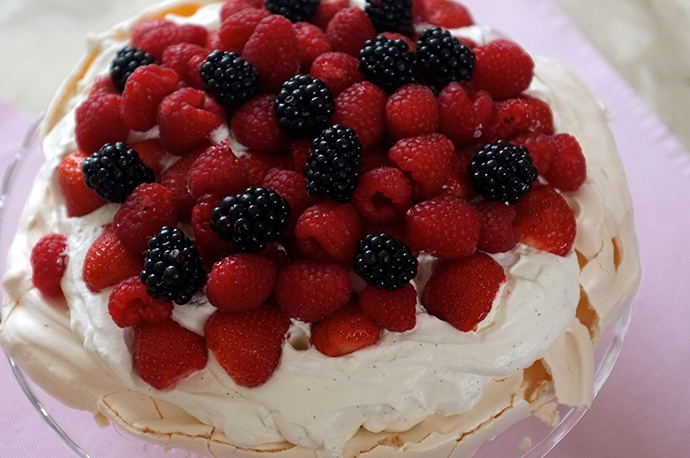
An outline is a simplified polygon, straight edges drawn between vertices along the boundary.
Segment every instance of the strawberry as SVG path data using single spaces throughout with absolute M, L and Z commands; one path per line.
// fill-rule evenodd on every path
M 143 257 L 132 253 L 123 242 L 118 239 L 113 229 L 109 226 L 96 240 L 86 253 L 83 266 L 83 278 L 90 291 L 98 292 L 105 288 L 115 285 L 128 278 L 139 274 L 143 266 Z
M 380 337 L 380 328 L 358 308 L 354 303 L 350 302 L 321 321 L 311 324 L 311 342 L 317 350 L 326 355 L 332 357 L 342 356 L 373 345 L 377 343 Z
M 282 344 L 286 333 L 290 326 L 290 322 L 277 307 L 275 303 L 271 301 L 256 309 L 240 312 L 216 312 L 207 320 L 205 332 L 206 344 L 212 352 L 220 365 L 238 385 L 250 387 L 258 386 L 266 382 L 271 376 L 279 364 L 282 351 Z
M 167 388 L 177 381 L 207 366 L 208 354 L 203 337 L 181 326 L 171 319 L 157 323 L 141 322 L 135 329 L 134 354 L 134 361 L 136 369 L 142 379 L 156 389 L 163 390 Z
M 89 155 L 81 151 L 76 151 L 67 156 L 63 160 L 58 168 L 58 183 L 65 201 L 68 216 L 71 217 L 83 216 L 92 212 L 108 202 L 96 194 L 94 190 L 87 187 L 85 181 L 81 166 L 83 162 Z
M 471 256 L 458 261 L 445 261 L 436 270 L 426 285 L 422 300 L 423 305 L 431 315 L 435 315 L 463 332 L 469 332 L 477 329 L 477 325 L 488 315 L 491 310 L 494 299 L 500 287 L 506 280 L 505 272 L 499 264 L 486 254 L 479 252 Z
M 521 241 L 530 246 L 562 256 L 566 255 L 572 247 L 576 236 L 576 221 L 573 211 L 566 201 L 553 187 L 546 185 L 536 186 L 515 206 L 516 216 L 513 225 L 521 232 Z

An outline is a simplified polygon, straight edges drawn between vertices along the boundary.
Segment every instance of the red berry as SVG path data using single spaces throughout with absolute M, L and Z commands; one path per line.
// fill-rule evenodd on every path
M 351 7 L 339 11 L 330 21 L 326 29 L 326 34 L 334 51 L 341 52 L 357 57 L 365 42 L 376 37 L 376 32 L 366 13 L 361 9 L 357 7 Z
M 395 139 L 418 136 L 435 132 L 439 126 L 439 110 L 436 98 L 433 93 L 428 87 L 418 84 L 407 84 L 397 89 L 389 98 L 386 104 L 386 128 L 389 134 Z
M 195 75 L 191 60 L 194 57 L 203 57 L 202 62 L 211 51 L 205 47 L 193 44 L 185 43 L 180 43 L 169 47 L 163 52 L 162 62 L 165 67 L 168 67 L 175 71 L 179 79 L 198 89 L 202 88 L 202 86 L 197 87 L 197 83 L 200 79 L 197 67 Z
M 521 241 L 528 245 L 557 255 L 564 256 L 570 252 L 576 236 L 576 221 L 572 210 L 566 201 L 553 187 L 546 185 L 540 185 L 533 188 L 514 208 L 516 212 L 516 217 L 513 224 L 521 233 Z
M 193 207 L 195 204 L 195 199 L 190 195 L 187 185 L 187 175 L 192 166 L 195 161 L 209 146 L 202 144 L 186 154 L 162 173 L 159 180 L 160 184 L 173 191 L 177 207 L 177 219 L 180 221 L 188 221 Z
M 276 289 L 276 298 L 284 313 L 289 317 L 298 319 L 305 322 L 314 322 L 324 318 L 348 302 L 352 293 L 352 285 L 348 271 L 338 264 L 320 263 L 309 261 L 298 261 L 285 268 L 279 273 Z
M 75 151 L 64 158 L 58 168 L 58 183 L 64 198 L 68 217 L 76 217 L 88 214 L 104 205 L 107 201 L 96 194 L 94 190 L 87 187 L 85 181 L 82 169 L 82 163 L 89 155 L 81 151 Z
M 262 255 L 272 260 L 276 267 L 276 272 L 278 272 L 290 264 L 290 256 L 286 248 L 280 243 L 275 241 L 269 243 L 264 251 Z
M 270 16 L 270 12 L 264 9 L 246 8 L 223 19 L 218 35 L 218 37 L 224 48 L 222 49 L 240 53 L 260 22 L 267 17 Z
M 408 179 L 400 169 L 389 167 L 375 168 L 367 172 L 361 177 L 359 185 L 353 196 L 352 203 L 365 220 L 372 224 L 383 224 L 404 220 L 407 209 L 412 205 L 412 187 Z
M 291 322 L 286 318 L 274 304 L 269 303 L 257 309 L 241 312 L 216 312 L 207 321 L 205 331 L 206 345 L 214 355 L 219 364 L 232 379 L 240 386 L 253 387 L 263 384 L 270 378 L 280 362 L 282 351 L 282 345 Z
M 148 295 L 146 287 L 141 281 L 139 276 L 133 276 L 121 282 L 114 288 L 109 297 L 108 304 L 108 311 L 113 320 L 118 327 L 123 328 L 135 326 L 144 321 L 155 323 L 165 321 L 171 317 L 174 306 L 171 302 L 165 302 L 159 299 L 155 299 Z
M 213 209 L 219 205 L 223 197 L 213 194 L 205 194 L 198 199 L 191 213 L 191 222 L 195 238 L 195 244 L 203 255 L 210 261 L 214 262 L 228 255 L 231 251 L 231 243 L 222 240 L 218 234 L 210 228 L 211 214 Z
M 240 143 L 254 150 L 265 153 L 278 153 L 284 150 L 289 144 L 289 137 L 279 126 L 276 116 L 274 107 L 275 95 L 264 95 L 255 98 L 247 102 L 236 111 L 231 122 L 231 128 Z
M 188 189 L 193 198 L 197 199 L 208 193 L 212 193 L 222 197 L 233 195 L 243 192 L 249 185 L 243 169 L 240 165 L 237 158 L 231 148 L 228 140 L 224 140 L 218 145 L 214 145 L 202 153 L 195 161 L 189 171 L 187 178 Z
M 493 114 L 481 140 L 486 143 L 493 143 L 499 140 L 506 140 L 520 134 L 528 132 L 533 121 L 533 109 L 527 102 L 522 99 L 509 99 L 495 103 Z
M 411 174 L 411 178 L 429 190 L 438 190 L 442 186 L 452 159 L 454 150 L 453 143 L 446 137 L 441 134 L 434 133 L 400 140 L 390 149 L 388 156 L 395 162 L 399 168 Z
M 441 190 L 441 195 L 446 194 L 451 194 L 469 200 L 477 196 L 477 193 L 472 183 L 469 172 L 469 166 L 472 160 L 469 156 L 461 152 L 456 151 L 451 162 L 445 182 Z
M 353 304 L 352 302 L 321 321 L 311 324 L 311 342 L 318 351 L 330 357 L 339 357 L 376 344 L 380 337 L 380 330 L 377 325 Z
M 134 149 L 138 154 L 141 161 L 143 162 L 145 166 L 153 170 L 156 176 L 159 176 L 163 169 L 162 161 L 164 156 L 164 153 L 158 139 L 150 139 L 148 140 L 144 140 L 130 144 L 130 148 Z
M 203 90 L 204 83 L 200 75 L 200 70 L 201 66 L 205 60 L 206 56 L 202 54 L 192 56 L 189 60 L 188 65 L 189 69 L 185 80 L 191 87 L 199 90 Z
M 455 145 L 459 146 L 478 139 L 487 127 L 493 111 L 493 102 L 489 94 L 484 91 L 477 92 L 474 98 L 470 98 L 460 83 L 451 82 L 438 94 L 438 101 L 440 116 L 440 124 L 439 131 L 452 140 Z
M 468 332 L 476 330 L 478 325 L 490 312 L 495 298 L 501 285 L 506 281 L 506 276 L 502 267 L 490 257 L 483 253 L 476 253 L 470 257 L 457 261 L 443 262 L 434 273 L 426 285 L 422 299 L 422 303 L 429 313 L 447 322 L 462 332 Z
M 226 20 L 229 17 L 238 12 L 248 8 L 254 8 L 251 5 L 243 0 L 226 0 L 221 8 L 220 13 L 221 22 Z
M 114 83 L 110 75 L 104 75 L 97 77 L 91 90 L 90 95 L 101 94 L 109 94 L 120 95 L 120 90 Z
M 553 114 L 549 105 L 545 102 L 539 99 L 526 95 L 520 97 L 529 104 L 533 112 L 532 123 L 529 130 L 533 132 L 539 133 L 550 136 L 554 135 L 555 132 Z
M 272 260 L 264 256 L 252 254 L 236 254 L 225 258 L 214 264 L 208 278 L 206 294 L 210 303 L 221 311 L 228 312 L 236 312 L 254 309 L 260 307 L 273 293 L 276 282 L 276 266 Z
M 334 97 L 336 97 L 347 88 L 358 82 L 365 81 L 365 76 L 359 71 L 359 61 L 354 57 L 344 53 L 332 52 L 327 52 L 317 57 L 312 63 L 310 71 L 310 75 L 323 81 L 326 86 L 330 89 Z
M 193 88 L 183 88 L 165 97 L 158 108 L 157 119 L 160 129 L 160 137 L 161 143 L 165 150 L 172 154 L 182 155 L 194 147 L 206 141 L 213 132 L 224 123 L 225 119 L 224 109 L 207 93 Z
M 173 25 L 173 23 L 167 20 L 163 19 L 144 19 L 135 25 L 132 31 L 130 41 L 131 45 L 138 47 L 141 40 L 146 33 L 153 30 L 164 26 Z
M 587 169 L 586 160 L 577 139 L 571 135 L 567 134 L 559 134 L 553 138 L 556 145 L 556 151 L 555 156 L 545 176 L 549 184 L 562 191 L 567 192 L 573 192 L 578 190 L 586 180 L 587 174 Z
M 238 161 L 244 170 L 250 186 L 257 187 L 261 186 L 268 173 L 273 169 L 292 169 L 292 159 L 285 156 L 269 154 L 251 150 L 249 150 L 239 157 Z
M 133 72 L 127 80 L 122 97 L 120 109 L 120 115 L 122 119 L 129 128 L 136 131 L 144 132 L 154 127 L 157 121 L 156 117 L 159 104 L 164 98 L 176 89 L 179 79 L 175 71 L 152 64 L 139 67 Z
M 139 48 L 153 55 L 156 59 L 160 61 L 166 48 L 173 45 L 181 43 L 189 43 L 203 46 L 206 44 L 208 32 L 205 27 L 196 25 L 189 24 L 179 25 L 170 23 L 150 30 L 143 34 L 138 44 Z
M 495 99 L 505 99 L 517 97 L 528 88 L 533 78 L 534 62 L 528 53 L 515 43 L 505 40 L 495 40 L 485 45 L 475 48 L 476 61 L 472 79 L 472 83 L 475 87 L 488 91 Z
M 314 14 L 311 19 L 311 22 L 321 29 L 325 31 L 329 23 L 336 14 L 343 9 L 347 8 L 349 5 L 349 0 L 333 0 L 329 1 L 323 1 L 319 3 Z
M 93 292 L 98 292 L 105 288 L 112 286 L 128 278 L 139 274 L 143 267 L 143 256 L 134 254 L 116 235 L 112 227 L 107 229 L 100 235 L 86 253 L 83 266 L 83 279 L 89 290 Z
M 293 25 L 299 44 L 299 61 L 302 68 L 308 69 L 314 60 L 321 55 L 331 51 L 331 46 L 324 32 L 315 25 L 303 22 L 298 22 Z
M 395 332 L 403 332 L 408 331 L 414 328 L 416 324 L 416 315 L 417 293 L 414 287 L 409 283 L 405 288 L 394 291 L 380 290 L 370 285 L 365 288 L 360 294 L 359 299 L 359 303 L 363 313 L 373 320 L 377 325 L 384 329 Z
M 362 159 L 361 172 L 362 174 L 377 168 L 390 167 L 395 167 L 395 163 L 388 157 L 388 152 L 377 147 L 375 147 L 362 152 Z
M 484 201 L 484 200 L 472 204 L 472 206 L 477 212 L 481 220 L 481 231 L 478 243 L 478 249 L 490 253 L 502 253 L 512 250 L 520 240 L 520 234 L 518 230 L 513 227 L 512 223 L 515 218 L 515 210 L 501 202 Z
M 292 160 L 293 168 L 296 172 L 303 176 L 304 172 L 304 166 L 306 163 L 311 150 L 312 140 L 307 138 L 305 139 L 301 139 L 295 140 L 292 144 L 290 148 Z
M 299 72 L 299 43 L 291 22 L 283 16 L 277 15 L 271 15 L 260 22 L 245 45 L 241 56 L 253 65 L 258 75 L 262 87 L 272 92 L 277 93 L 284 82 Z
M 203 337 L 181 326 L 171 319 L 158 323 L 151 323 L 144 321 L 135 327 L 134 350 L 134 359 L 135 367 L 139 375 L 146 383 L 159 390 L 164 390 L 177 381 L 207 367 L 208 355 Z
M 296 172 L 287 170 L 273 169 L 265 178 L 261 186 L 275 190 L 280 196 L 287 200 L 291 210 L 290 221 L 290 226 L 294 226 L 297 220 L 304 211 L 318 202 L 318 198 L 307 193 L 305 178 Z
M 130 131 L 120 117 L 121 96 L 112 94 L 100 93 L 91 95 L 79 105 L 75 113 L 76 124 L 75 131 L 77 145 L 79 149 L 89 154 L 98 151 L 104 144 L 125 141 Z
M 450 0 L 424 0 L 426 15 L 426 21 L 431 24 L 447 29 L 451 29 L 470 26 L 475 23 L 468 9 L 463 5 L 456 1 Z
M 32 268 L 32 281 L 34 286 L 44 295 L 50 297 L 59 297 L 63 295 L 61 287 L 61 280 L 67 266 L 68 257 L 67 254 L 67 240 L 65 236 L 57 234 L 53 234 L 42 237 L 32 249 L 30 257 L 30 261 Z
M 301 251 L 311 259 L 348 264 L 352 262 L 358 240 L 361 238 L 362 222 L 356 211 L 349 205 L 340 204 L 327 200 L 306 209 L 299 218 L 295 229 L 295 233 Z
M 528 149 L 529 154 L 533 161 L 533 165 L 538 169 L 540 175 L 544 175 L 548 170 L 556 155 L 557 145 L 552 137 L 541 134 L 532 133 L 528 134 L 523 134 L 510 140 L 511 143 L 518 146 L 524 146 Z
M 364 149 L 377 145 L 383 139 L 385 116 L 385 107 L 387 96 L 383 89 L 367 81 L 354 84 L 335 98 L 335 112 L 332 120 L 332 124 L 340 124 L 354 130 Z
M 411 247 L 419 251 L 427 252 L 441 259 L 460 259 L 475 253 L 480 235 L 481 225 L 480 217 L 467 201 L 456 196 L 451 195 L 421 202 L 408 211 L 406 226 L 408 233 L 408 241 Z
M 413 13 L 414 23 L 416 24 L 428 22 L 427 19 L 426 5 L 424 0 L 413 0 Z

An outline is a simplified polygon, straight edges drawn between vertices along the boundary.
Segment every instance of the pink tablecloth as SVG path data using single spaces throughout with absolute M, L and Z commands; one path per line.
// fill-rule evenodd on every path
M 593 47 L 550 0 L 466 0 L 479 22 L 491 24 L 534 52 L 557 58 L 569 64 L 600 96 L 617 117 L 611 124 L 626 168 L 634 200 L 644 276 L 637 299 L 635 317 L 618 364 L 589 413 L 573 431 L 549 456 L 555 458 L 612 458 L 677 457 L 689 456 L 690 444 L 690 392 L 687 381 L 690 377 L 690 340 L 686 323 L 690 322 L 690 310 L 684 305 L 690 296 L 690 257 L 683 256 L 690 252 L 690 217 L 687 210 L 690 203 L 690 156 Z M 66 458 L 71 456 L 31 407 L 17 386 L 4 359 L 0 358 L 0 412 L 0 456 L 23 458 Z M 16 148 L 30 119 L 0 101 L 0 170 L 4 170 L 10 155 Z

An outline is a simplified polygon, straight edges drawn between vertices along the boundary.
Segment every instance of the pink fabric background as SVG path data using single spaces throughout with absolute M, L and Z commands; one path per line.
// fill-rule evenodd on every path
M 690 295 L 690 257 L 684 256 L 690 253 L 690 216 L 687 211 L 690 200 L 690 155 L 640 100 L 631 89 L 557 7 L 551 0 L 465 0 L 478 22 L 491 24 L 535 53 L 553 57 L 566 62 L 587 82 L 617 116 L 611 124 L 624 162 L 634 200 L 643 267 L 643 280 L 636 301 L 635 316 L 618 363 L 591 410 L 549 457 L 554 458 L 627 458 L 688 456 L 690 448 L 690 392 L 687 381 L 690 376 L 690 343 L 686 323 L 690 321 L 690 310 L 684 305 Z M 23 458 L 67 458 L 72 456 L 24 397 L 11 374 L 6 359 L 0 359 L 0 456 Z M 0 100 L 0 170 L 4 171 L 11 156 L 17 149 L 30 118 Z M 0 243 L 5 247 L 10 241 L 3 239 Z

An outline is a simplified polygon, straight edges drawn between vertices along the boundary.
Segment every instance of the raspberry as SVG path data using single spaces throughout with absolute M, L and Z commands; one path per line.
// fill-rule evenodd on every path
M 481 219 L 481 232 L 478 244 L 478 249 L 490 253 L 502 253 L 512 250 L 520 240 L 520 232 L 511 225 L 515 218 L 516 214 L 514 209 L 501 202 L 493 202 L 484 200 L 472 204 L 472 206 L 477 212 Z
M 102 75 L 95 80 L 89 95 L 102 94 L 109 94 L 120 95 L 121 91 L 115 84 L 112 79 L 109 75 Z
M 409 284 L 402 289 L 395 291 L 381 290 L 369 285 L 360 294 L 359 299 L 359 303 L 363 313 L 373 320 L 379 327 L 395 332 L 403 332 L 408 331 L 414 328 L 416 324 L 416 315 L 417 293 L 413 285 Z
M 141 282 L 138 276 L 133 276 L 121 282 L 114 288 L 109 297 L 108 302 L 108 311 L 114 322 L 119 328 L 125 328 L 137 325 L 143 321 L 154 323 L 165 321 L 170 318 L 174 307 L 172 303 L 152 298 L 147 294 L 146 288 Z
M 321 0 L 265 0 L 265 6 L 271 13 L 284 16 L 293 22 L 308 21 L 313 15 L 320 1 Z
M 377 32 L 399 32 L 410 36 L 414 32 L 413 23 L 413 15 L 412 11 L 413 5 L 413 0 L 367 0 L 365 10 Z
M 429 190 L 435 190 L 441 187 L 452 158 L 454 150 L 453 143 L 446 137 L 440 134 L 436 133 L 399 140 L 389 151 L 389 156 L 402 170 L 410 173 L 413 180 L 419 183 Z
M 139 44 L 144 35 L 150 31 L 164 26 L 173 25 L 173 23 L 167 20 L 163 19 L 144 19 L 135 25 L 132 31 L 130 41 L 131 45 L 135 46 L 139 46 Z
M 326 29 L 326 34 L 334 51 L 341 52 L 354 56 L 358 56 L 366 41 L 374 39 L 377 36 L 374 27 L 364 11 L 356 7 L 351 7 L 339 11 L 330 21 Z
M 518 96 L 529 87 L 533 77 L 534 61 L 518 44 L 505 40 L 496 40 L 485 45 L 475 48 L 476 64 L 472 81 L 473 86 L 487 91 L 496 99 L 506 99 Z
M 247 42 L 242 52 L 242 57 L 253 65 L 259 76 L 262 88 L 274 93 L 278 91 L 283 83 L 299 71 L 299 43 L 291 22 L 283 16 L 277 15 L 271 15 L 260 22 Z
M 442 188 L 442 193 L 452 194 L 463 198 L 469 200 L 477 196 L 477 192 L 474 188 L 470 178 L 469 167 L 472 159 L 464 153 L 456 151 L 451 162 L 448 176 Z
M 413 249 L 429 253 L 441 259 L 460 259 L 470 255 L 476 251 L 481 229 L 481 220 L 478 214 L 464 199 L 451 195 L 421 202 L 408 211 L 406 226 L 408 233 L 408 241 Z
M 220 13 L 221 22 L 225 21 L 229 17 L 240 11 L 251 8 L 254 8 L 250 3 L 243 0 L 226 0 L 221 8 Z
M 384 136 L 385 107 L 387 96 L 382 89 L 368 81 L 355 84 L 345 90 L 335 99 L 335 113 L 332 119 L 332 124 L 340 124 L 354 130 L 364 149 L 367 149 L 379 143 Z
M 312 138 L 319 135 L 326 128 L 330 125 L 330 120 L 334 112 L 334 102 L 330 91 L 322 81 L 308 75 L 298 74 L 284 83 L 275 101 L 274 106 L 280 127 L 294 137 L 303 137 L 307 136 Z
M 304 171 L 304 167 L 308 159 L 309 155 L 311 151 L 312 139 L 299 139 L 292 143 L 291 148 L 291 154 L 293 166 L 294 170 L 299 174 L 303 175 Z
M 209 275 L 206 292 L 209 302 L 218 309 L 225 312 L 236 312 L 254 309 L 260 307 L 273 293 L 276 282 L 276 267 L 273 261 L 264 256 L 252 254 L 239 254 L 227 257 L 216 263 L 213 267 Z
M 329 357 L 337 357 L 349 354 L 364 348 L 375 345 L 380 338 L 380 328 L 360 310 L 354 302 L 350 302 L 327 317 L 311 326 L 311 343 L 318 351 Z
M 157 177 L 162 172 L 163 167 L 162 161 L 164 153 L 158 139 L 151 139 L 147 140 L 144 140 L 130 144 L 130 147 L 137 152 L 139 158 L 145 166 L 152 170 Z
M 113 217 L 113 227 L 116 235 L 123 243 L 135 253 L 142 253 L 146 251 L 148 239 L 157 233 L 164 226 L 177 224 L 177 210 L 174 193 L 167 188 L 157 183 L 149 184 L 144 183 L 138 186 L 127 198 Z
M 360 184 L 355 192 L 352 203 L 365 220 L 373 224 L 383 224 L 404 220 L 406 211 L 412 204 L 412 187 L 408 179 L 400 169 L 389 167 L 376 168 L 365 173 L 360 180 Z
M 272 169 L 292 169 L 292 162 L 290 158 L 283 156 L 262 153 L 248 149 L 238 160 L 239 165 L 243 168 L 249 184 L 249 186 L 257 187 L 262 186 L 265 178 Z
M 106 200 L 96 194 L 94 190 L 89 188 L 86 184 L 82 168 L 83 161 L 89 156 L 81 151 L 76 151 L 65 157 L 58 168 L 58 183 L 65 202 L 68 217 L 84 216 L 99 208 L 107 202 Z
M 417 275 L 418 261 L 409 248 L 400 240 L 385 232 L 366 234 L 357 244 L 357 249 L 354 260 L 354 271 L 369 284 L 379 289 L 386 289 L 393 291 L 403 288 Z
M 423 23 L 427 22 L 427 15 L 426 8 L 424 0 L 413 0 L 413 17 L 415 23 Z
M 399 88 L 389 98 L 386 104 L 386 128 L 389 134 L 396 139 L 434 133 L 439 127 L 439 111 L 437 101 L 433 93 L 428 87 L 416 84 L 409 84 Z
M 172 154 L 181 155 L 203 142 L 210 136 L 212 132 L 223 124 L 225 120 L 225 114 L 223 109 L 211 96 L 200 90 L 189 88 L 183 88 L 164 98 L 158 108 L 157 119 L 160 129 L 160 137 L 161 143 L 165 150 Z
M 413 81 L 416 71 L 416 53 L 410 49 L 406 41 L 401 39 L 391 40 L 381 35 L 372 40 L 367 40 L 359 53 L 360 65 L 360 71 L 365 74 L 368 80 L 381 87 L 389 93 L 393 92 L 399 87 Z
M 545 102 L 539 99 L 526 95 L 520 97 L 527 102 L 532 109 L 533 114 L 532 118 L 532 122 L 529 129 L 530 131 L 547 135 L 552 136 L 555 132 L 553 114 L 549 105 Z
M 189 194 L 187 184 L 187 175 L 196 158 L 209 147 L 206 145 L 200 145 L 181 158 L 162 173 L 159 179 L 159 183 L 174 192 L 177 209 L 177 219 L 180 221 L 188 221 L 195 202 L 194 198 Z
M 537 169 L 540 175 L 544 175 L 548 170 L 556 155 L 557 144 L 552 137 L 540 134 L 524 134 L 510 140 L 511 143 L 518 146 L 523 146 L 527 148 L 534 165 Z
M 452 81 L 466 82 L 472 79 L 472 75 L 475 65 L 475 56 L 472 50 L 463 44 L 454 36 L 450 32 L 439 27 L 433 27 L 422 31 L 417 45 L 418 55 L 418 66 L 421 74 L 426 78 L 427 82 L 439 90 Z
M 477 140 L 488 126 L 493 110 L 493 101 L 486 91 L 479 91 L 472 100 L 463 89 L 462 85 L 456 82 L 451 82 L 438 94 L 438 102 L 440 117 L 439 131 L 451 139 L 456 146 Z
M 395 167 L 394 163 L 388 156 L 388 152 L 379 148 L 372 148 L 362 153 L 362 159 L 361 174 L 377 168 L 388 167 Z
M 284 269 L 279 273 L 275 292 L 277 301 L 283 311 L 288 317 L 298 319 L 305 322 L 313 322 L 321 320 L 348 302 L 353 291 L 349 273 L 341 266 L 337 264 L 321 263 L 310 261 L 297 261 Z
M 195 238 L 195 243 L 205 260 L 214 261 L 218 260 L 227 255 L 231 252 L 231 244 L 222 240 L 218 234 L 211 229 L 210 222 L 213 209 L 217 207 L 222 199 L 220 196 L 213 194 L 205 194 L 198 199 L 191 212 L 191 222 Z
M 223 140 L 221 144 L 210 147 L 197 158 L 190 169 L 186 179 L 190 193 L 195 200 L 207 193 L 211 193 L 221 196 L 233 195 L 243 191 L 247 188 L 248 182 L 243 170 L 230 146 L 229 140 Z
M 100 93 L 91 95 L 84 100 L 76 110 L 75 115 L 76 126 L 75 131 L 77 145 L 79 149 L 89 154 L 99 150 L 104 144 L 125 141 L 129 133 L 129 129 L 120 117 L 121 96 Z
M 531 190 L 532 184 L 538 176 L 538 170 L 532 165 L 532 161 L 526 148 L 513 145 L 505 141 L 500 141 L 496 143 L 487 145 L 474 156 L 470 165 L 470 174 L 474 187 L 486 200 L 501 201 L 512 204 L 519 202 L 521 198 Z
M 192 69 L 190 65 L 190 60 L 194 57 L 199 56 L 206 57 L 211 51 L 204 47 L 197 45 L 186 43 L 181 43 L 168 47 L 164 52 L 162 58 L 162 62 L 164 66 L 170 68 L 176 72 L 180 80 L 184 81 L 191 86 L 196 87 L 194 84 L 197 80 L 198 75 L 191 75 Z M 201 87 L 197 87 L 199 90 Z
M 350 264 L 355 253 L 357 243 L 361 236 L 362 222 L 358 214 L 351 206 L 339 204 L 331 201 L 324 201 L 305 210 L 299 218 L 294 231 L 301 251 L 311 259 L 346 264 Z
M 61 280 L 67 266 L 67 240 L 65 236 L 58 234 L 53 234 L 42 237 L 32 249 L 30 257 L 30 261 L 32 268 L 32 284 L 44 295 L 50 297 L 59 297 L 63 295 L 61 287 Z
M 587 168 L 586 161 L 581 148 L 577 140 L 572 135 L 566 134 L 559 134 L 553 138 L 557 147 L 555 157 L 545 175 L 549 184 L 562 191 L 569 192 L 577 191 L 585 181 L 587 176 Z
M 133 46 L 127 46 L 120 49 L 117 53 L 111 64 L 110 71 L 111 78 L 116 87 L 121 91 L 125 88 L 126 82 L 131 75 L 138 67 L 156 63 L 155 58 L 144 51 Z
M 426 19 L 430 24 L 442 27 L 446 29 L 451 29 L 470 26 L 474 24 L 474 20 L 466 7 L 456 1 L 450 0 L 424 0 L 426 15 Z
M 338 12 L 350 6 L 348 0 L 332 0 L 330 1 L 323 1 L 318 5 L 314 14 L 311 19 L 311 22 L 321 29 L 325 31 L 329 23 Z
M 327 52 L 319 56 L 313 61 L 310 71 L 310 75 L 323 81 L 330 90 L 335 98 L 342 92 L 349 87 L 360 81 L 364 81 L 365 77 L 359 70 L 359 61 L 355 58 L 345 53 Z
M 299 58 L 300 65 L 304 68 L 308 68 L 316 58 L 325 53 L 331 52 L 332 48 L 324 32 L 313 24 L 302 22 L 298 22 L 293 25 L 298 41 L 300 53 Z
M 222 44 L 224 49 L 240 53 L 260 22 L 271 14 L 265 9 L 246 8 L 223 19 L 220 29 L 218 33 L 218 38 Z
M 236 111 L 231 121 L 231 128 L 237 140 L 242 144 L 254 150 L 265 153 L 278 153 L 284 150 L 289 144 L 289 137 L 279 126 L 274 107 L 275 96 L 265 95 L 254 98 L 246 103 Z
M 161 59 L 166 48 L 173 45 L 181 43 L 189 43 L 204 46 L 207 40 L 207 32 L 206 28 L 201 26 L 188 24 L 183 25 L 171 24 L 167 24 L 150 30 L 145 32 L 138 43 L 139 48 L 149 53 L 159 60 Z
M 262 187 L 269 188 L 274 190 L 289 203 L 291 209 L 290 224 L 292 227 L 301 214 L 308 208 L 316 204 L 319 199 L 308 194 L 304 177 L 296 172 L 287 170 L 274 169 L 267 175 L 263 181 Z
M 509 99 L 495 103 L 493 115 L 487 127 L 481 140 L 486 143 L 492 143 L 501 140 L 506 140 L 517 135 L 528 132 L 533 119 L 533 109 L 527 102 L 521 99 Z
M 153 64 L 139 67 L 128 78 L 121 100 L 120 115 L 125 124 L 132 130 L 143 132 L 155 127 L 157 121 L 156 117 L 159 104 L 164 98 L 175 90 L 179 82 L 177 74 L 171 69 Z
M 191 56 L 188 62 L 189 71 L 187 73 L 186 81 L 189 86 L 195 89 L 202 90 L 204 85 L 203 79 L 201 77 L 200 73 L 202 64 L 205 60 L 206 56 L 202 54 Z

